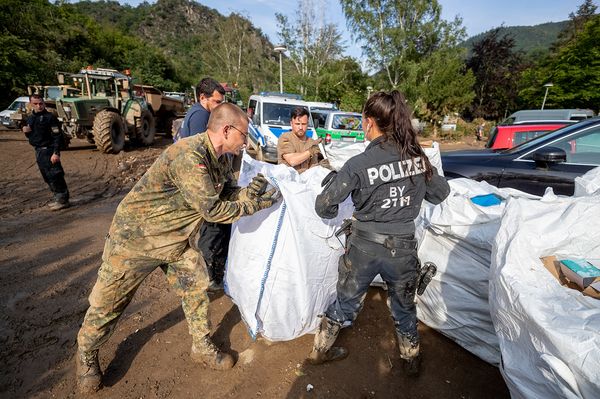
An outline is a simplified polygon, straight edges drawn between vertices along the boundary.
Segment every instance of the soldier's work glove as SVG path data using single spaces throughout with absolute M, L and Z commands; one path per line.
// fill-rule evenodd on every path
M 248 185 L 247 193 L 250 198 L 254 198 L 258 197 L 263 194 L 266 190 L 268 184 L 268 180 L 264 176 L 262 173 L 258 173 L 252 180 Z
M 258 203 L 259 209 L 265 209 L 271 207 L 278 200 L 280 195 L 279 191 L 275 188 L 265 192 L 256 198 L 256 202 Z

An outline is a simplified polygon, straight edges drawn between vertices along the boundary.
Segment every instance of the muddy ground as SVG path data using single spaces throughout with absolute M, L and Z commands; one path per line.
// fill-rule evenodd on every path
M 342 332 L 339 342 L 349 348 L 350 354 L 346 360 L 318 367 L 301 365 L 312 344 L 311 334 L 289 342 L 274 343 L 251 339 L 235 305 L 224 295 L 213 297 L 210 308 L 216 342 L 233 352 L 238 359 L 237 367 L 227 372 L 213 371 L 189 362 L 190 338 L 179 301 L 160 271 L 155 271 L 142 285 L 110 340 L 101 351 L 101 365 L 105 372 L 105 388 L 94 396 L 101 398 L 185 398 L 189 397 L 230 398 L 503 398 L 510 397 L 498 369 L 482 361 L 440 334 L 420 325 L 424 358 L 421 376 L 413 379 L 403 376 L 395 343 L 393 325 L 386 306 L 384 290 L 372 289 L 355 326 Z M 61 156 L 73 203 L 71 208 L 56 212 L 46 210 L 51 196 L 38 171 L 32 149 L 19 131 L 0 130 L 0 303 L 3 309 L 0 318 L 0 398 L 75 397 L 74 359 L 77 332 L 88 305 L 87 297 L 95 281 L 106 234 L 118 203 L 170 140 L 161 137 L 152 148 L 129 149 L 117 155 L 102 155 L 86 142 L 77 141 Z M 315 388 L 307 393 L 308 383 Z

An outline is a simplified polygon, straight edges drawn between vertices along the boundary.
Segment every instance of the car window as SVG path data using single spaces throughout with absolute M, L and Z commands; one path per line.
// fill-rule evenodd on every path
M 540 149 L 548 147 L 556 147 L 565 151 L 566 155 L 566 162 L 569 163 L 593 165 L 600 165 L 600 126 L 596 126 L 579 133 L 568 135 L 568 136 L 548 143 L 540 147 Z M 525 159 L 532 159 L 533 154 L 529 154 Z
M 542 135 L 546 133 L 551 130 L 546 129 L 545 130 L 525 131 L 516 131 L 514 134 L 513 141 L 513 145 L 518 145 L 533 139 Z
M 268 103 L 265 102 L 263 105 L 263 123 L 271 125 L 284 126 L 289 127 L 291 119 L 291 112 L 299 105 L 290 104 Z M 311 117 L 307 119 L 309 119 L 309 127 L 313 126 Z
M 8 108 L 8 110 L 15 111 L 25 107 L 26 103 L 18 101 L 14 101 Z
M 334 114 L 332 122 L 332 129 L 361 130 L 361 117 L 355 115 L 349 114 Z
M 313 121 L 314 126 L 317 128 L 325 128 L 326 126 L 326 121 L 328 113 L 324 112 L 312 111 L 311 113 Z

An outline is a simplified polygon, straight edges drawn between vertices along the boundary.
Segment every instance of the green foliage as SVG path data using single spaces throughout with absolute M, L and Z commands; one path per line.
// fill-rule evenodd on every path
M 589 0 L 585 0 L 578 8 L 576 12 L 570 14 L 570 19 L 552 47 L 551 52 L 523 72 L 520 84 L 520 107 L 525 108 L 537 108 L 541 106 L 546 91 L 544 85 L 548 83 L 554 84 L 548 90 L 548 96 L 545 104 L 545 108 L 587 108 L 597 110 L 600 103 L 600 95 L 597 89 L 600 82 L 600 16 L 596 13 L 597 7 Z
M 514 39 L 514 43 L 513 51 L 522 52 L 525 58 L 539 59 L 539 54 L 548 54 L 551 45 L 558 39 L 560 32 L 568 25 L 566 20 L 561 22 L 550 22 L 532 26 L 503 26 L 491 30 L 499 29 L 498 36 L 508 36 Z M 459 45 L 469 50 L 467 56 L 470 57 L 473 44 L 482 40 L 491 31 L 488 31 L 471 37 Z
M 514 109 L 518 94 L 518 80 L 524 65 L 520 52 L 514 52 L 514 39 L 506 34 L 501 35 L 501 29 L 497 28 L 487 33 L 480 41 L 473 43 L 472 55 L 467 61 L 467 67 L 473 72 L 475 79 L 474 89 L 475 97 L 471 111 L 474 117 L 484 117 L 488 119 L 500 119 L 507 109 Z
M 522 88 L 520 92 L 524 107 L 533 108 L 538 108 L 541 104 L 545 91 L 544 84 L 551 82 L 553 86 L 549 88 L 545 108 L 587 108 L 598 110 L 600 102 L 600 92 L 598 88 L 600 84 L 600 33 L 600 15 L 594 15 L 582 26 L 580 31 L 567 42 L 557 47 L 552 55 L 540 62 L 540 64 L 525 71 L 522 80 Z

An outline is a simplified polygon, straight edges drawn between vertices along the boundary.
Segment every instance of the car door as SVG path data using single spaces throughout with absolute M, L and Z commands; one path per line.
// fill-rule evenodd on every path
M 516 158 L 504 171 L 499 182 L 499 187 L 511 187 L 538 195 L 542 195 L 547 187 L 552 187 L 555 194 L 564 195 L 573 195 L 575 178 L 600 165 L 600 126 L 596 124 L 588 128 L 573 132 L 566 136 L 549 141 L 529 150 Z M 551 148 L 563 150 L 567 159 L 563 162 L 554 162 L 543 165 L 534 161 L 534 153 L 547 150 Z

